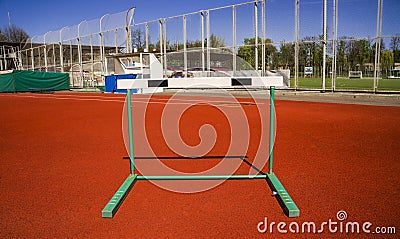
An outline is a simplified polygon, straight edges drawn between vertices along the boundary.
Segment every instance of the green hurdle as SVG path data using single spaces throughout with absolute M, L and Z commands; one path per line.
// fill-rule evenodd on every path
M 270 87 L 270 135 L 269 158 L 268 173 L 265 174 L 261 172 L 259 174 L 251 175 L 175 175 L 177 176 L 169 175 L 151 175 L 153 176 L 139 175 L 135 174 L 134 153 L 134 144 L 132 124 L 131 95 L 130 89 L 127 89 L 127 111 L 128 123 L 129 145 L 130 154 L 129 158 L 130 162 L 130 173 L 129 175 L 102 211 L 102 218 L 113 218 L 122 203 L 134 185 L 138 180 L 244 180 L 261 179 L 266 181 L 282 208 L 284 213 L 289 217 L 299 217 L 300 211 L 277 177 L 273 172 L 274 131 L 275 124 L 274 97 L 274 87 Z M 243 161 L 246 156 L 240 157 Z

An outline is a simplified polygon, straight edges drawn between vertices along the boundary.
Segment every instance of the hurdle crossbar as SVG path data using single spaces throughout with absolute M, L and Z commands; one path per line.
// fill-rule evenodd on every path
M 228 79 L 220 79 L 222 85 L 232 85 L 259 86 L 258 84 L 266 85 L 270 87 L 270 136 L 268 173 L 262 173 L 251 175 L 139 175 L 135 174 L 134 159 L 134 145 L 132 124 L 131 99 L 131 89 L 139 88 L 166 87 L 175 85 L 174 78 L 171 85 L 170 79 L 155 79 L 121 80 L 117 82 L 118 89 L 126 89 L 127 93 L 126 98 L 127 102 L 128 132 L 129 137 L 130 165 L 130 173 L 123 183 L 111 199 L 106 205 L 102 211 L 102 218 L 113 218 L 122 203 L 136 182 L 140 180 L 243 180 L 262 179 L 266 181 L 284 212 L 289 217 L 299 217 L 300 213 L 299 209 L 278 178 L 273 172 L 274 133 L 275 122 L 274 101 L 274 94 L 275 86 L 283 86 L 283 81 L 282 77 L 272 77 L 252 78 L 248 79 L 223 77 Z M 195 83 L 193 78 L 184 78 L 179 80 L 181 84 L 188 79 L 190 84 L 203 85 L 206 79 L 199 79 L 199 84 Z M 213 158 L 239 158 L 243 160 L 248 156 L 214 156 Z M 137 157 L 137 159 L 169 159 L 175 157 Z M 200 157 L 183 157 L 189 159 L 202 158 Z M 271 78 L 270 82 L 267 78 Z

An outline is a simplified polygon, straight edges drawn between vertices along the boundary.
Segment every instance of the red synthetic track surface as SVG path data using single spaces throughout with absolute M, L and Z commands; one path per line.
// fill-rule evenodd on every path
M 257 231 L 257 224 L 267 217 L 268 221 L 292 223 L 314 222 L 319 225 L 330 220 L 340 222 L 335 216 L 339 210 L 347 211 L 348 218 L 343 222 L 372 222 L 372 231 L 379 226 L 396 226 L 397 234 L 392 238 L 398 238 L 400 227 L 400 188 L 399 184 L 400 158 L 400 107 L 390 107 L 283 101 L 276 101 L 277 123 L 274 170 L 300 209 L 300 218 L 290 219 L 285 216 L 264 180 L 249 180 L 228 181 L 209 191 L 193 194 L 179 194 L 160 189 L 149 182 L 138 181 L 113 219 L 103 219 L 100 214 L 102 209 L 129 173 L 129 163 L 121 159 L 126 153 L 121 132 L 121 118 L 124 99 L 122 95 L 68 94 L 0 94 L 0 238 L 251 238 L 302 237 L 327 238 L 351 236 L 365 238 L 367 234 L 330 233 L 326 226 L 323 234 L 279 234 L 275 225 L 272 232 L 262 234 Z

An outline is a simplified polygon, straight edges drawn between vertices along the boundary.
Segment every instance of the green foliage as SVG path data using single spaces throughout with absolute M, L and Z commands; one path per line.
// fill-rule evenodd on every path
M 2 41 L 6 41 L 6 37 L 3 33 L 1 28 L 0 31 L 0 43 Z
M 370 72 L 374 64 L 375 52 L 375 44 L 373 41 L 364 39 L 359 40 L 349 37 L 343 37 L 337 43 L 337 65 L 338 75 L 346 75 L 348 71 L 365 71 Z M 314 76 L 322 76 L 323 52 L 322 36 L 306 36 L 299 43 L 299 70 L 301 74 L 304 70 L 304 67 L 311 66 L 314 68 Z M 290 69 L 293 73 L 295 62 L 295 44 L 291 42 L 289 43 L 282 42 L 278 48 L 273 45 L 271 39 L 265 39 L 265 65 L 266 69 Z M 397 35 L 391 39 L 390 46 L 391 52 L 384 50 L 385 46 L 383 40 L 381 43 L 381 57 L 382 69 L 388 71 L 392 68 L 395 62 L 400 62 L 400 35 Z M 255 37 L 251 38 L 244 38 L 243 45 L 238 48 L 238 55 L 252 66 L 255 67 Z M 133 32 L 133 45 L 140 50 L 144 49 L 145 41 L 144 32 L 137 30 Z M 212 34 L 210 37 L 210 48 L 221 48 L 225 47 L 225 40 L 221 37 Z M 183 50 L 183 43 L 178 42 L 171 44 L 167 41 L 167 49 L 175 51 Z M 259 36 L 258 41 L 258 67 L 262 68 L 262 40 Z M 198 48 L 202 46 L 202 40 L 198 40 L 186 43 L 187 48 Z M 149 48 L 159 51 L 160 47 L 159 41 L 155 44 L 150 44 Z M 332 56 L 327 55 L 327 64 L 330 65 L 332 61 Z M 204 39 L 204 46 L 207 46 L 207 39 Z M 333 47 L 329 42 L 327 47 Z
M 354 79 L 342 78 L 336 78 L 336 90 L 373 90 L 374 82 L 373 78 Z M 298 78 L 298 87 L 304 89 L 321 89 L 322 85 L 322 78 Z M 381 90 L 398 91 L 400 88 L 400 79 L 380 79 L 378 85 L 378 89 Z M 326 89 L 328 90 L 332 88 L 331 86 L 332 84 L 331 78 L 326 78 Z
M 382 71 L 383 69 L 386 73 L 387 76 L 388 71 L 393 67 L 394 63 L 394 56 L 392 52 L 388 50 L 383 50 L 381 54 L 381 61 Z
M 390 47 L 393 53 L 394 57 L 394 62 L 399 63 L 400 61 L 400 34 L 395 34 L 397 35 L 391 38 Z
M 255 38 L 245 38 L 244 41 L 244 46 L 240 46 L 238 50 L 238 56 L 247 61 L 250 65 L 254 67 L 255 65 L 255 49 L 256 51 L 255 44 Z M 280 58 L 278 58 L 277 51 L 276 47 L 271 44 L 272 40 L 270 39 L 266 39 L 265 42 L 265 60 L 267 68 L 273 68 L 274 64 L 276 65 L 279 63 L 275 62 Z M 258 38 L 258 64 L 261 68 L 262 60 L 262 42 L 261 38 Z
M 280 49 L 279 56 L 280 54 L 278 65 L 284 68 L 284 69 L 288 69 L 292 67 L 294 67 L 294 62 L 295 48 L 295 44 L 291 43 L 283 43 L 280 45 Z
M 314 37 L 307 36 L 309 37 L 305 37 L 299 45 L 299 68 L 301 72 L 303 72 L 305 66 L 310 66 L 314 67 L 314 74 L 320 74 L 322 67 L 323 53 L 322 55 L 323 49 L 322 43 L 318 41 L 318 40 L 322 39 L 322 36 Z
M 138 49 L 139 52 L 144 50 L 146 46 L 145 32 L 140 30 L 141 29 L 137 29 L 133 31 L 132 36 L 132 45 L 133 47 Z M 215 36 L 217 35 L 212 34 L 210 37 L 210 47 L 213 48 L 218 48 L 225 47 L 225 40 L 221 37 Z M 171 43 L 167 39 L 166 46 L 167 50 L 176 51 L 183 50 L 184 46 L 184 44 L 179 42 Z M 186 47 L 189 48 L 197 48 L 202 47 L 202 42 L 201 40 L 197 40 L 195 41 L 189 41 L 186 43 Z M 160 44 L 159 39 L 156 44 L 149 43 L 149 51 L 153 51 L 155 49 L 156 51 L 160 51 Z M 207 44 L 207 39 L 205 39 L 204 44 L 205 47 Z M 149 36 L 149 41 L 151 41 L 150 38 Z
M 217 48 L 224 47 L 225 45 L 225 40 L 221 37 L 215 36 L 217 35 L 212 34 L 210 37 L 210 44 L 211 48 Z

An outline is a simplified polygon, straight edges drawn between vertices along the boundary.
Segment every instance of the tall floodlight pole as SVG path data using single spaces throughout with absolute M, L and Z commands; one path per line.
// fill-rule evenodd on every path
M 326 58 L 327 32 L 327 0 L 324 0 L 323 3 L 323 57 L 322 82 L 322 91 L 325 91 L 326 75 Z
M 296 91 L 298 87 L 298 83 L 299 61 L 298 57 L 299 53 L 299 4 L 300 0 L 295 0 L 295 64 L 295 72 L 294 77 L 295 85 L 295 89 Z

